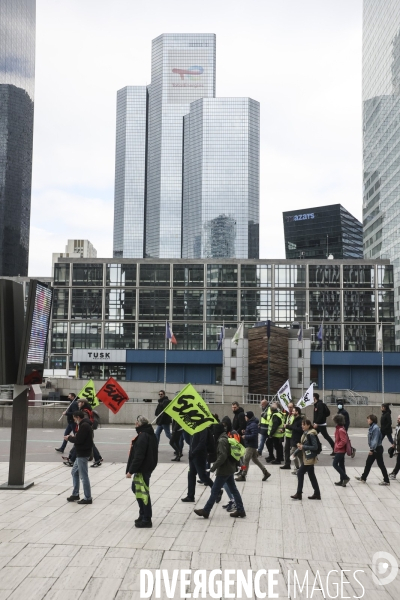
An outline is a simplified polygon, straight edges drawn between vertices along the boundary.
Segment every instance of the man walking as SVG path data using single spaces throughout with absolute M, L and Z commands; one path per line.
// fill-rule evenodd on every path
M 346 432 L 347 432 L 350 426 L 350 417 L 348 411 L 344 408 L 343 401 L 339 401 L 337 405 L 338 411 L 337 415 L 338 414 L 343 416 L 345 420 L 345 424 L 344 425 Z
M 369 426 L 368 435 L 368 445 L 370 450 L 368 454 L 366 463 L 363 474 L 359 477 L 356 477 L 357 480 L 365 484 L 372 466 L 376 460 L 379 467 L 382 473 L 384 480 L 378 484 L 382 486 L 389 486 L 390 484 L 388 474 L 383 459 L 382 432 L 377 424 L 378 420 L 376 415 L 372 414 L 367 417 L 367 421 Z
M 259 459 L 257 450 L 258 444 L 258 421 L 251 410 L 245 413 L 245 417 L 247 425 L 243 437 L 246 448 L 246 452 L 244 458 L 244 463 L 241 468 L 241 472 L 235 481 L 244 482 L 248 473 L 250 460 L 252 460 L 261 470 L 264 476 L 262 481 L 266 481 L 271 475 L 262 464 Z
M 293 411 L 294 405 L 291 401 L 288 405 L 288 413 L 286 418 L 286 422 L 284 425 L 284 465 L 280 468 L 283 470 L 291 470 L 290 462 L 291 442 L 292 434 L 292 430 L 287 426 L 291 426 L 294 420 L 295 416 Z
M 132 490 L 136 497 L 139 508 L 139 518 L 135 520 L 135 528 L 152 528 L 152 508 L 149 488 L 151 475 L 158 463 L 158 444 L 153 427 L 144 416 L 139 415 L 135 424 L 137 435 L 132 441 L 130 452 L 126 469 L 126 478 L 132 478 L 133 474 Z
M 392 472 L 389 476 L 389 480 L 390 479 L 394 480 L 400 470 L 400 414 L 397 418 L 397 425 L 394 433 L 393 442 L 393 453 L 396 457 L 396 465 Z
M 195 509 L 194 511 L 197 515 L 207 519 L 215 502 L 221 497 L 223 486 L 227 485 L 234 499 L 236 510 L 229 515 L 234 518 L 244 518 L 246 515 L 241 496 L 235 484 L 234 475 L 236 468 L 236 461 L 231 455 L 229 440 L 223 422 L 214 426 L 214 433 L 217 444 L 217 458 L 211 468 L 211 472 L 216 471 L 216 477 L 212 487 L 210 497 L 203 509 Z
M 195 503 L 196 474 L 201 482 L 206 486 L 213 487 L 213 482 L 206 470 L 207 456 L 207 440 L 209 435 L 211 435 L 211 428 L 193 434 L 190 441 L 189 458 L 188 485 L 188 489 L 187 496 L 180 501 L 185 502 Z M 221 492 L 218 503 L 222 497 L 222 489 Z
M 67 426 L 64 432 L 64 437 L 63 441 L 60 447 L 55 449 L 58 453 L 63 453 L 66 447 L 67 443 L 65 436 L 67 436 L 74 431 L 74 424 L 73 413 L 78 411 L 79 407 L 77 402 L 75 393 L 70 393 L 68 396 L 68 400 L 70 401 L 70 405 L 68 407 L 62 414 L 67 417 Z
M 327 441 L 331 447 L 332 451 L 331 456 L 335 456 L 334 449 L 334 442 L 327 431 L 327 425 L 326 420 L 330 413 L 329 409 L 325 403 L 320 399 L 318 393 L 314 392 L 313 396 L 314 404 L 314 409 L 313 426 L 317 433 L 322 435 Z
M 238 432 L 241 437 L 243 432 L 246 428 L 246 424 L 245 413 L 243 408 L 238 405 L 240 404 L 236 401 L 232 403 L 233 420 L 232 418 L 232 429 Z
M 169 398 L 165 394 L 164 389 L 159 391 L 158 405 L 155 411 L 155 416 L 157 417 L 156 422 L 157 427 L 156 428 L 155 433 L 157 441 L 157 444 L 159 444 L 162 431 L 163 430 L 166 436 L 170 441 L 171 437 L 170 427 L 172 419 L 168 414 L 164 412 L 165 409 L 169 403 Z
M 279 465 L 283 459 L 283 443 L 284 431 L 285 417 L 281 410 L 279 409 L 278 404 L 275 402 L 271 404 L 272 419 L 269 428 L 269 438 L 272 439 L 273 446 L 276 452 L 276 458 L 269 463 Z
M 77 501 L 78 504 L 92 504 L 91 490 L 88 472 L 88 462 L 92 456 L 93 448 L 93 433 L 92 426 L 89 419 L 84 412 L 79 410 L 74 413 L 73 418 L 78 427 L 75 436 L 65 436 L 64 440 L 69 441 L 75 445 L 76 453 L 76 458 L 71 472 L 73 483 L 73 491 L 71 496 L 66 499 L 70 502 Z M 85 497 L 80 501 L 79 491 L 81 478 Z
M 264 398 L 261 402 L 261 407 L 262 413 L 261 413 L 259 430 L 260 432 L 258 454 L 261 458 L 266 441 L 268 437 L 268 428 L 270 423 L 271 415 L 271 410 L 268 405 L 268 401 Z

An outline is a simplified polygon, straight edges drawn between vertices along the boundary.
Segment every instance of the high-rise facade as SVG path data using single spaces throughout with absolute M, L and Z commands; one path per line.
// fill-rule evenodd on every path
M 124 258 L 170 258 L 191 257 L 258 258 L 259 190 L 259 104 L 247 98 L 215 98 L 216 72 L 216 40 L 214 34 L 163 34 L 152 41 L 152 63 L 151 84 L 146 87 L 128 87 L 118 91 L 114 231 L 114 256 Z M 204 139 L 199 135 L 198 125 L 204 133 Z M 191 171 L 185 170 L 184 163 L 191 166 Z M 190 118 L 194 124 L 189 127 Z
M 249 98 L 202 98 L 190 104 L 190 113 L 184 119 L 184 140 L 182 224 L 182 258 L 258 258 L 259 194 L 259 140 L 260 108 L 259 103 Z
M 394 266 L 394 281 L 396 316 L 395 333 L 396 345 L 400 345 L 400 315 L 399 304 L 400 266 L 400 0 L 364 0 L 363 31 L 363 113 L 364 193 L 363 202 L 364 254 L 365 258 L 389 258 Z
M 27 275 L 28 268 L 32 162 L 34 90 L 36 0 L 0 0 L 0 181 L 0 275 L 5 276 Z

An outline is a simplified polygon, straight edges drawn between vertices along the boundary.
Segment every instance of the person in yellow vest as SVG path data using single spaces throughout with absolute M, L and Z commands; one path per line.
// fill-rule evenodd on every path
M 286 427 L 292 424 L 294 419 L 294 412 L 293 414 L 294 405 L 291 401 L 288 405 L 288 411 L 285 415 L 286 417 L 286 421 L 284 427 L 284 465 L 280 468 L 283 470 L 291 470 L 290 461 L 290 457 L 291 443 L 292 431 Z
M 261 456 L 266 442 L 268 438 L 268 429 L 272 415 L 271 414 L 271 410 L 266 399 L 262 399 L 260 406 L 262 411 L 260 419 L 259 429 L 260 437 L 259 435 L 258 456 L 262 457 Z M 272 460 L 274 459 L 273 452 L 273 447 L 271 449 L 267 448 L 270 456 L 272 453 Z
M 285 417 L 283 413 L 279 408 L 277 403 L 275 402 L 271 404 L 272 419 L 269 426 L 269 430 L 268 434 L 270 439 L 272 439 L 273 447 L 276 453 L 276 457 L 270 464 L 280 465 L 283 459 L 283 443 L 284 431 Z

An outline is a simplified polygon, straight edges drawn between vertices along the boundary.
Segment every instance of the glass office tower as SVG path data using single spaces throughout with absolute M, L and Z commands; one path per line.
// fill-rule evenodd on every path
M 33 128 L 34 75 L 35 69 L 35 32 L 36 4 L 35 0 L 0 0 L 0 189 L 0 276 L 27 275 L 28 267 L 31 191 Z
M 182 223 L 182 258 L 258 258 L 259 196 L 259 141 L 260 108 L 259 103 L 249 98 L 202 98 L 190 104 L 190 114 L 184 118 L 184 141 Z
M 394 266 L 394 279 L 396 318 L 396 344 L 400 346 L 400 321 L 399 300 L 400 270 L 400 0 L 364 0 L 363 35 L 363 76 L 364 190 L 363 202 L 364 258 L 389 258 Z
M 114 212 L 113 257 L 142 258 L 144 251 L 144 226 L 146 183 L 147 110 L 147 86 L 129 86 L 118 91 L 117 96 L 116 154 Z

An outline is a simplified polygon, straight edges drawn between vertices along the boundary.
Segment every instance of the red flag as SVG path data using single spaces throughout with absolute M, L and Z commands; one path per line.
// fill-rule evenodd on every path
M 97 394 L 97 398 L 104 404 L 115 414 L 119 412 L 124 403 L 128 400 L 128 396 L 121 386 L 111 377 L 108 380 Z

